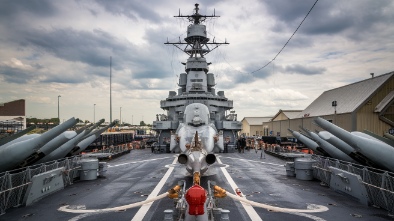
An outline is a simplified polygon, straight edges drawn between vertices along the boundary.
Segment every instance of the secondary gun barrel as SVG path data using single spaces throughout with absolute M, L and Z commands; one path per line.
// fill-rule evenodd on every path
M 375 166 L 375 165 L 372 161 L 356 151 L 353 147 L 348 144 L 332 134 L 326 131 L 320 131 L 318 135 L 324 140 L 325 140 L 336 147 L 349 156 L 353 159 L 361 164 L 371 166 Z
M 324 153 L 320 150 L 318 149 L 320 148 L 318 144 L 314 141 L 305 136 L 297 131 L 294 131 L 290 129 L 288 129 L 293 135 L 293 136 L 299 140 L 307 147 L 317 153 L 320 153 L 327 156 L 329 155 L 324 152 Z
M 392 158 L 394 154 L 394 148 L 388 144 L 378 141 L 355 135 L 327 121 L 319 117 L 314 120 L 319 126 L 328 131 L 342 140 L 353 147 L 354 149 L 362 154 L 375 163 L 380 167 L 394 172 L 394 162 Z
M 103 128 L 97 130 L 90 133 L 91 135 L 80 141 L 67 155 L 68 156 L 74 155 L 78 154 L 86 149 L 92 142 L 98 138 L 100 134 L 101 134 L 109 128 L 114 126 L 116 121 L 115 121 Z
M 1 149 L 0 152 L 0 156 L 2 156 L 2 160 L 0 162 L 0 172 L 6 171 L 15 168 L 16 166 L 42 147 L 44 145 L 51 140 L 66 130 L 74 125 L 76 120 L 72 118 L 57 126 L 38 137 L 16 143 Z
M 47 155 L 37 162 L 37 163 L 41 163 L 59 159 L 64 158 L 71 150 L 76 144 L 82 140 L 85 135 L 90 133 L 92 129 L 90 128 L 77 135 Z
M 29 165 L 33 165 L 33 164 L 52 152 L 53 151 L 58 147 L 62 145 L 77 135 L 78 134 L 74 131 L 66 131 L 61 134 L 50 141 L 42 147 L 36 152 L 29 156 L 26 160 L 19 164 L 19 167 L 23 167 Z
M 36 128 L 35 124 L 34 126 L 31 126 L 27 128 L 26 129 L 12 135 L 7 137 L 5 137 L 1 139 L 0 140 L 0 146 L 5 145 L 3 144 L 9 143 L 9 142 L 21 137 L 31 131 L 35 129 Z
M 362 131 L 366 134 L 367 134 L 383 142 L 385 142 L 385 143 L 394 147 L 394 139 L 392 140 L 388 138 L 380 136 L 376 134 L 371 132 L 371 131 L 366 130 Z
M 0 145 L 0 149 L 4 148 L 13 144 L 34 138 L 41 136 L 41 134 L 28 134 L 30 135 L 25 135 L 20 137 L 5 144 L 1 146 Z
M 354 160 L 346 154 L 339 149 L 334 146 L 328 142 L 319 137 L 316 133 L 309 131 L 309 135 L 318 143 L 320 147 L 324 149 L 328 154 L 334 158 L 344 161 L 351 162 L 357 162 Z

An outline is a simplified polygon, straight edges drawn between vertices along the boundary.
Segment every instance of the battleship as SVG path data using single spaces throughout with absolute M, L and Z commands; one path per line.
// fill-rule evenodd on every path
M 190 15 L 179 15 L 174 17 L 187 18 L 190 22 L 185 42 L 169 43 L 178 47 L 190 56 L 185 64 L 185 73 L 180 76 L 178 93 L 170 91 L 167 99 L 160 102 L 162 109 L 167 110 L 167 115 L 158 115 L 153 125 L 158 134 L 158 141 L 153 152 L 149 149 L 133 149 L 114 159 L 99 162 L 95 153 L 80 155 L 87 145 L 106 129 L 95 129 L 102 121 L 92 126 L 74 131 L 65 131 L 76 123 L 73 118 L 42 135 L 27 135 L 0 141 L 0 155 L 8 164 L 2 164 L 5 171 L 0 174 L 0 220 L 27 220 L 31 221 L 60 220 L 76 221 L 81 220 L 145 220 L 184 221 L 241 220 L 250 221 L 271 220 L 313 220 L 317 221 L 342 220 L 368 220 L 381 221 L 394 220 L 394 179 L 390 157 L 393 153 L 391 141 L 358 132 L 348 132 L 321 118 L 316 118 L 315 122 L 324 130 L 316 133 L 307 130 L 290 132 L 307 147 L 313 150 L 316 154 L 308 154 L 274 144 L 248 150 L 243 153 L 234 151 L 240 124 L 233 109 L 233 102 L 225 97 L 222 91 L 215 93 L 213 74 L 209 73 L 205 55 L 222 43 L 210 42 L 206 35 L 205 18 L 220 17 L 215 14 L 208 16 L 199 14 L 199 5 L 195 4 L 194 13 Z M 381 151 L 374 155 L 370 146 L 378 147 Z

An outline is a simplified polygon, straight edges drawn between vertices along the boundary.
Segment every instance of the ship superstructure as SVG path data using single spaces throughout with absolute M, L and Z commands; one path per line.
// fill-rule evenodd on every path
M 204 56 L 221 45 L 229 43 L 225 42 L 219 42 L 211 41 L 207 36 L 206 26 L 202 23 L 208 18 L 220 17 L 214 14 L 212 15 L 203 15 L 199 14 L 199 4 L 195 4 L 194 13 L 191 15 L 179 15 L 173 17 L 182 18 L 187 18 L 191 23 L 187 28 L 187 36 L 184 41 L 174 42 L 168 42 L 164 43 L 173 45 L 189 55 L 186 63 L 182 63 L 185 67 L 185 73 L 181 73 L 179 77 L 178 92 L 173 91 L 169 91 L 169 96 L 160 102 L 161 108 L 167 111 L 167 114 L 157 114 L 157 120 L 153 122 L 153 129 L 157 131 L 158 135 L 158 145 L 162 148 L 169 145 L 173 139 L 176 139 L 174 135 L 179 125 L 184 119 L 184 112 L 187 105 L 194 103 L 200 103 L 206 105 L 209 110 L 209 118 L 216 128 L 218 132 L 218 145 L 223 146 L 224 142 L 228 143 L 228 150 L 232 152 L 236 140 L 237 132 L 241 130 L 241 123 L 237 120 L 237 116 L 233 108 L 233 101 L 226 98 L 223 91 L 216 92 L 215 87 L 215 78 L 213 73 L 209 73 L 209 64 Z M 219 148 L 214 148 L 215 152 L 219 151 Z M 174 149 L 179 151 L 179 147 Z

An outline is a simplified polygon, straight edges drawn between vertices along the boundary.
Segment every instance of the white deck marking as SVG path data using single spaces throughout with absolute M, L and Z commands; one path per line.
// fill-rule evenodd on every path
M 229 157 L 221 157 L 224 158 L 235 159 L 240 160 L 252 162 L 255 162 L 265 164 L 276 166 L 280 166 L 282 167 L 285 165 L 283 164 L 278 164 L 270 163 L 259 161 L 253 160 L 249 160 L 241 158 Z
M 108 168 L 121 166 L 125 165 L 138 163 L 145 162 L 149 161 L 160 160 L 168 158 L 171 158 L 169 157 L 165 157 L 161 158 L 158 158 L 146 160 L 138 161 L 130 162 L 121 164 L 113 165 L 108 165 Z
M 147 199 L 149 199 L 155 197 L 159 194 L 159 192 L 166 182 L 174 169 L 174 167 L 170 167 L 167 171 L 166 173 L 154 189 L 148 197 Z M 144 217 L 150 208 L 152 204 L 153 203 L 149 203 L 142 206 L 134 216 L 132 220 L 130 221 L 141 221 Z M 175 164 L 177 162 L 178 158 L 176 156 L 174 160 L 171 164 Z
M 242 205 L 249 216 L 253 221 L 262 221 L 261 217 L 259 216 L 253 207 L 249 204 L 248 204 L 241 202 Z M 230 175 L 224 167 L 219 168 L 221 169 L 223 173 L 231 187 L 233 192 L 235 193 L 235 189 L 239 188 L 238 187 Z M 220 158 L 217 158 L 218 163 L 222 164 Z

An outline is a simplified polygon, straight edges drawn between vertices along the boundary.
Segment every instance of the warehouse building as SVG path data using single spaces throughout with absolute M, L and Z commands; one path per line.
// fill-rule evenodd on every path
M 308 107 L 301 111 L 289 111 L 281 110 L 270 120 L 263 123 L 263 131 L 267 131 L 262 135 L 283 136 L 292 136 L 288 129 L 289 128 L 296 131 L 300 131 L 300 126 L 312 131 L 323 130 L 313 123 L 314 118 L 321 117 L 331 122 L 348 131 L 362 131 L 367 130 L 381 136 L 385 133 L 392 132 L 394 127 L 394 71 L 380 76 L 373 76 L 367 79 L 337 88 L 323 92 L 320 96 L 311 103 Z M 248 125 L 243 123 L 243 132 L 252 130 L 244 128 Z
M 13 133 L 22 130 L 26 128 L 25 104 L 25 99 L 19 99 L 21 100 L 17 100 L 4 103 L 0 103 L 0 133 Z
M 242 125 L 242 129 L 240 132 L 241 135 L 250 136 L 262 136 L 264 132 L 263 131 L 263 122 L 266 122 L 273 118 L 271 117 L 246 117 L 241 120 Z

